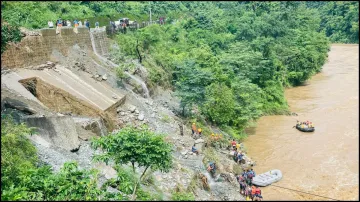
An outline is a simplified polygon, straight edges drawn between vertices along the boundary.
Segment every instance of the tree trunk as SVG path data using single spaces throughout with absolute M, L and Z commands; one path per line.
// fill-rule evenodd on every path
M 139 46 L 138 41 L 137 39 L 136 50 L 138 55 L 139 63 L 142 63 L 142 59 L 138 46 Z
M 146 172 L 149 167 L 150 166 L 147 166 L 144 171 L 140 177 L 140 182 L 142 178 Z
M 137 186 L 137 182 L 135 182 L 135 184 L 132 196 L 132 200 L 135 200 L 135 198 L 136 194 L 135 196 Z
M 183 124 L 181 123 L 179 124 L 180 130 L 180 135 L 183 136 L 184 135 L 183 130 Z

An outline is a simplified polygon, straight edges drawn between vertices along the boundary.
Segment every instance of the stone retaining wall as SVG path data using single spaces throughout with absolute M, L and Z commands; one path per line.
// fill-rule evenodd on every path
M 91 39 L 90 40 L 89 30 L 86 28 L 78 28 L 78 34 L 75 33 L 71 27 L 65 27 L 61 29 L 61 34 L 56 35 L 56 29 L 43 29 L 39 31 L 42 36 L 27 36 L 21 40 L 21 42 L 14 44 L 8 45 L 7 49 L 1 56 L 1 66 L 8 69 L 15 68 L 20 68 L 33 65 L 38 65 L 46 62 L 47 61 L 51 61 L 51 55 L 53 50 L 56 49 L 60 51 L 63 55 L 68 56 L 68 48 L 76 44 L 77 44 L 82 48 L 87 48 L 92 50 Z

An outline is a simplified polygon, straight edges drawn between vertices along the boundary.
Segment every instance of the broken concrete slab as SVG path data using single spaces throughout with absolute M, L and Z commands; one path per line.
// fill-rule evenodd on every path
M 60 147 L 73 152 L 78 150 L 80 146 L 80 143 L 78 139 L 78 135 L 75 123 L 71 117 L 59 117 L 55 116 L 53 117 L 25 117 L 23 118 L 26 124 L 30 127 L 36 127 L 36 134 L 43 139 L 52 145 Z

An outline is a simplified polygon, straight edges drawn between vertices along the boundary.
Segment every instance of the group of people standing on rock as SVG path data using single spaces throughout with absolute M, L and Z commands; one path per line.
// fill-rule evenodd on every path
M 240 164 L 242 163 L 244 155 L 240 148 L 240 144 L 235 141 L 235 140 L 234 138 L 231 142 L 232 149 L 234 153 L 233 152 L 233 157 L 234 161 Z
M 254 200 L 258 201 L 262 200 L 261 191 L 259 187 L 252 184 L 252 180 L 256 175 L 256 174 L 252 167 L 251 169 L 243 169 L 243 170 L 242 174 L 239 174 L 236 178 L 240 186 L 240 194 L 244 195 L 245 196 L 247 200 Z M 241 149 L 241 145 L 235 141 L 235 139 L 234 138 L 231 142 L 232 149 L 234 153 L 233 156 L 234 161 L 240 164 L 245 160 L 244 158 L 244 154 Z M 253 166 L 253 164 L 250 165 Z
M 236 179 L 240 186 L 240 194 L 246 197 L 246 200 L 261 201 L 263 198 L 261 194 L 261 191 L 259 187 L 252 184 L 252 181 L 256 174 L 253 168 L 248 169 L 243 169 L 243 173 L 236 175 Z M 231 147 L 234 152 L 234 159 L 237 163 L 241 164 L 241 163 L 244 159 L 244 155 L 242 151 L 241 150 L 241 144 L 237 143 L 234 138 L 230 143 Z M 217 168 L 216 163 L 211 161 L 208 165 L 206 170 L 210 173 L 213 178 L 215 178 L 216 170 Z M 197 124 L 193 123 L 191 128 L 192 130 L 192 136 L 196 136 L 197 134 L 200 138 L 202 134 L 202 132 L 201 128 L 196 129 L 196 125 Z M 195 143 L 192 147 L 192 152 L 199 154 L 199 152 L 195 147 Z M 218 136 L 217 134 L 216 136 L 217 139 L 222 137 L 222 135 Z M 210 138 L 215 139 L 214 133 Z M 251 167 L 254 165 L 252 164 L 251 163 Z
M 61 34 L 61 28 L 64 27 L 72 27 L 71 21 L 69 20 L 62 20 L 60 17 L 57 21 L 56 19 L 56 34 Z M 74 28 L 74 32 L 77 33 L 78 33 L 78 27 L 83 27 L 82 21 L 80 20 L 75 19 L 73 22 Z M 90 22 L 87 20 L 85 20 L 84 23 L 84 24 L 90 31 Z M 49 19 L 48 24 L 49 28 L 54 28 L 54 25 L 52 21 L 50 20 Z M 99 28 L 99 22 L 96 22 L 95 24 L 96 28 Z
M 251 168 L 250 171 L 248 168 L 247 170 L 243 169 L 243 173 L 241 175 L 239 174 L 236 178 L 240 186 L 240 194 L 241 194 L 246 197 L 246 200 L 251 200 L 260 201 L 264 198 L 261 195 L 261 190 L 258 186 L 254 186 L 252 183 L 252 180 L 256 175 L 255 171 Z

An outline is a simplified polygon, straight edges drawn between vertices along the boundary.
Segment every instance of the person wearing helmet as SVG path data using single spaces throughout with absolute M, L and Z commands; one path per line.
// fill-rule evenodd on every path
M 196 126 L 194 122 L 192 125 L 192 134 L 193 136 L 196 131 Z
M 198 133 L 201 138 L 202 133 L 202 129 L 200 128 L 199 127 L 198 132 Z
M 210 163 L 207 170 L 211 173 L 213 177 L 214 177 L 214 176 L 216 172 L 216 167 L 215 162 L 210 162 Z

